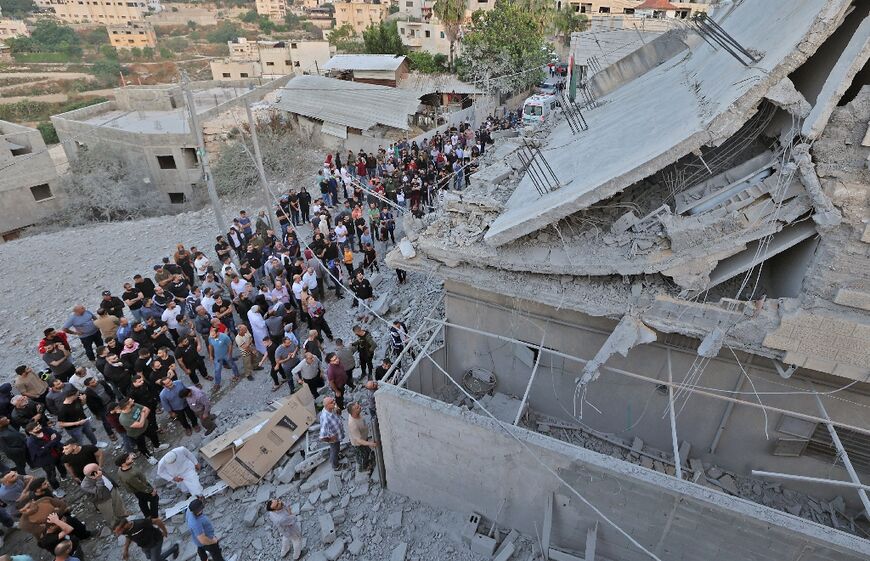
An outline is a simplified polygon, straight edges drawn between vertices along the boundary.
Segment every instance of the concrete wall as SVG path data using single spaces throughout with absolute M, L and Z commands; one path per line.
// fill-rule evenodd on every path
M 514 528 L 530 536 L 541 535 L 547 493 L 555 493 L 551 544 L 565 549 L 583 551 L 587 528 L 599 521 L 597 557 L 625 561 L 648 561 L 649 557 L 602 520 L 541 464 L 559 474 L 561 478 L 647 548 L 665 560 L 770 561 L 859 561 L 870 555 L 870 544 L 862 539 L 652 471 L 520 429 L 511 429 L 527 450 L 491 420 L 400 388 L 387 386 L 375 393 L 389 489 L 458 513 L 477 512 L 498 520 L 499 528 Z
M 778 438 L 794 438 L 777 430 L 783 415 L 770 413 L 766 419 L 759 409 L 736 405 L 713 453 L 709 452 L 728 403 L 695 395 L 689 399 L 677 418 L 678 438 L 692 444 L 691 456 L 745 476 L 757 469 L 826 478 L 849 480 L 846 471 L 829 461 L 808 456 L 796 457 L 775 456 L 771 453 Z M 588 360 L 596 354 L 615 325 L 613 321 L 503 297 L 448 281 L 445 305 L 447 321 L 529 342 L 529 346 L 537 348 L 546 331 L 545 346 Z M 588 405 L 584 405 L 582 422 L 595 429 L 630 441 L 635 435 L 659 450 L 671 451 L 670 425 L 665 410 L 668 396 L 651 384 L 604 371 L 599 379 L 588 386 Z M 530 349 L 484 336 L 448 328 L 446 338 L 451 376 L 458 376 L 474 366 L 494 371 L 498 379 L 497 391 L 522 397 L 532 366 Z M 544 355 L 528 399 L 533 410 L 572 421 L 575 379 L 583 369 L 581 364 Z M 696 359 L 695 351 L 681 348 L 699 341 L 660 333 L 659 342 L 634 348 L 626 358 L 616 355 L 606 365 L 659 379 L 667 380 L 667 348 L 671 350 L 673 380 L 683 381 Z M 789 380 L 781 379 L 769 360 L 738 354 L 758 392 L 806 391 L 810 378 L 820 391 L 830 391 L 845 385 L 848 381 L 802 369 Z M 870 425 L 870 399 L 866 383 L 859 384 L 822 399 L 833 420 L 864 427 Z M 734 391 L 743 376 L 727 346 L 717 359 L 709 361 L 697 385 Z M 798 395 L 761 395 L 765 405 L 817 415 L 819 410 L 813 397 Z M 839 488 L 790 482 L 783 485 L 826 500 L 841 494 L 853 508 L 859 505 L 856 493 Z M 755 400 L 751 383 L 744 382 L 740 399 Z
M 60 209 L 62 201 L 56 169 L 38 130 L 0 120 L 0 210 L 0 244 L 3 240 L 2 235 L 32 225 Z M 30 187 L 48 184 L 52 194 L 50 198 L 37 201 Z M 21 147 L 21 154 L 14 154 L 7 146 L 6 141 Z

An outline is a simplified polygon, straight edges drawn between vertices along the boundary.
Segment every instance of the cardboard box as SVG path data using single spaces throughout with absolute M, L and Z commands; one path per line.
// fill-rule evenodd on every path
M 242 423 L 213 440 L 200 449 L 200 453 L 217 472 L 219 477 L 234 489 L 243 486 L 258 483 L 306 432 L 308 428 L 316 419 L 314 400 L 307 386 L 303 385 L 295 393 L 272 403 L 269 410 L 256 413 Z

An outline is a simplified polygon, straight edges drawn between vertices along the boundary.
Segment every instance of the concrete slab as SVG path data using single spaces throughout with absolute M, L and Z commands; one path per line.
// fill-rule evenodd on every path
M 870 17 L 866 17 L 859 26 L 826 79 L 813 107 L 803 124 L 801 131 L 803 136 L 814 140 L 821 135 L 839 101 L 850 86 L 856 75 L 863 67 L 870 58 Z
M 522 179 L 506 205 L 506 211 L 493 222 L 484 238 L 488 244 L 498 246 L 549 225 L 616 193 L 704 145 L 714 144 L 731 136 L 756 109 L 759 102 L 767 91 L 804 62 L 835 29 L 850 4 L 848 0 L 747 0 L 734 6 L 719 23 L 741 44 L 764 55 L 759 62 L 747 67 L 722 49 L 714 49 L 703 41 L 604 97 L 602 106 L 585 114 L 590 130 L 575 137 L 565 121 L 558 123 L 542 151 L 562 187 L 540 197 L 528 174 Z M 625 142 L 628 134 L 633 142 Z

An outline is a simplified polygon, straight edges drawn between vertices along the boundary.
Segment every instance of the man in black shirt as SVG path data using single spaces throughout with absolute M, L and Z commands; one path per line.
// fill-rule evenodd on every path
M 109 290 L 102 291 L 102 298 L 99 307 L 107 311 L 111 315 L 121 319 L 124 315 L 123 311 L 125 305 L 123 301 L 116 296 L 113 296 Z
M 85 401 L 85 396 L 80 394 L 74 387 L 68 389 L 64 401 L 58 406 L 57 413 L 58 425 L 66 430 L 69 436 L 76 442 L 80 444 L 83 443 L 85 436 L 94 445 L 104 449 L 108 443 L 98 441 L 88 418 L 84 411 L 83 404 Z
M 190 286 L 186 281 L 184 275 L 178 273 L 169 284 L 169 290 L 179 307 L 181 316 L 186 314 L 186 300 L 190 293 Z
M 218 262 L 221 263 L 223 262 L 225 257 L 230 256 L 231 252 L 231 248 L 222 235 L 216 236 L 216 243 L 214 247 L 216 253 L 218 258 Z
M 304 223 L 310 222 L 310 212 L 311 196 L 305 188 L 300 190 L 298 195 L 298 199 L 301 217 L 301 221 Z
M 124 291 L 122 295 L 122 299 L 129 309 L 136 321 L 141 321 L 142 317 L 140 312 L 145 298 L 143 293 L 138 289 L 133 287 L 132 283 L 124 283 Z
M 89 464 L 95 463 L 101 466 L 103 462 L 104 456 L 104 452 L 95 446 L 87 445 L 80 445 L 74 442 L 70 442 L 64 445 L 61 460 L 69 473 L 71 473 L 79 484 L 84 477 L 84 467 Z
M 150 278 L 145 278 L 140 274 L 136 274 L 133 278 L 134 282 L 133 285 L 134 289 L 141 293 L 144 297 L 144 299 L 148 299 L 153 298 L 155 286 L 153 282 Z
M 189 335 L 180 339 L 178 345 L 175 350 L 175 356 L 178 363 L 188 376 L 193 384 L 200 388 L 202 388 L 197 372 L 209 381 L 214 379 L 209 375 L 203 358 L 200 353 L 201 345 L 195 335 Z
M 170 558 L 177 558 L 179 554 L 179 544 L 174 544 L 163 553 L 162 548 L 164 539 L 167 535 L 165 530 L 160 530 L 148 519 L 137 519 L 130 521 L 122 518 L 114 527 L 114 535 L 119 536 L 124 535 L 126 539 L 121 558 L 125 561 L 129 558 L 129 546 L 131 542 L 136 543 L 142 550 L 149 561 L 164 561 Z

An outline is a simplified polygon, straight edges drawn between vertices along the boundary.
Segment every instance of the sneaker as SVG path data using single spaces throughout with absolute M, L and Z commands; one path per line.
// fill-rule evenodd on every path
M 169 448 L 170 445 L 167 443 L 162 443 L 161 445 L 157 447 L 157 451 L 162 451 Z
M 147 459 L 147 462 L 151 465 L 156 465 L 158 462 L 158 460 L 154 457 L 153 456 L 149 456 Z
M 103 449 L 108 447 L 108 443 L 104 441 L 99 441 L 96 443 L 96 447 L 100 449 Z
M 58 498 L 63 498 L 66 496 L 66 492 L 63 489 L 59 488 L 54 490 L 54 495 Z

